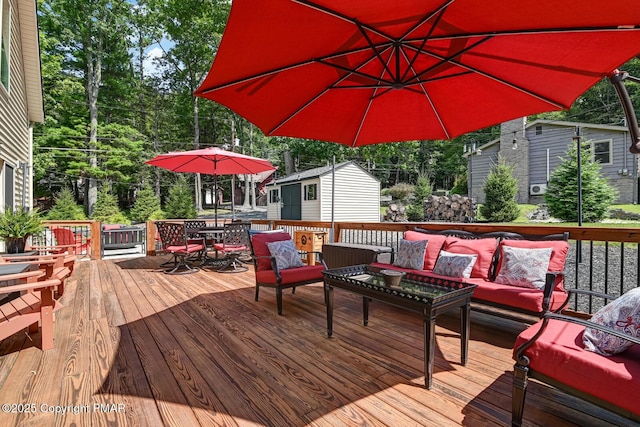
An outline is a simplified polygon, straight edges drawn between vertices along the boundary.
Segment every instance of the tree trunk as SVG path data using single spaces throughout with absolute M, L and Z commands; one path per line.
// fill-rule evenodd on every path
M 89 163 L 91 169 L 97 169 L 97 151 L 98 111 L 97 105 L 101 80 L 102 46 L 102 34 L 98 31 L 95 55 L 91 40 L 86 40 L 84 48 L 87 58 L 87 87 L 86 89 L 90 115 L 89 138 Z M 85 206 L 90 217 L 93 213 L 97 198 L 97 181 L 93 175 L 92 171 L 87 178 L 85 198 Z
M 192 97 L 193 101 L 194 127 L 194 149 L 199 149 L 199 139 L 200 135 L 199 130 L 199 113 L 198 98 L 194 96 Z M 197 212 L 199 213 L 203 211 L 202 204 L 202 189 L 201 176 L 198 172 L 195 176 L 195 203 Z

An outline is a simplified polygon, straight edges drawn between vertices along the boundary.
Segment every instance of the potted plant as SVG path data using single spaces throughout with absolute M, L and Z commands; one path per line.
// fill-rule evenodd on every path
M 24 252 L 25 244 L 28 237 L 42 231 L 44 227 L 39 211 L 35 208 L 31 210 L 25 209 L 16 209 L 6 208 L 4 212 L 0 213 L 0 237 L 4 240 L 7 253 L 17 253 Z

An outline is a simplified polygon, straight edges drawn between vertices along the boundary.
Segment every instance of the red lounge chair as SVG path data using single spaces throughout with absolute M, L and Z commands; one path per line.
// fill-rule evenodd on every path
M 276 241 L 291 240 L 291 236 L 286 232 L 279 232 L 257 233 L 252 235 L 250 241 L 251 251 L 255 269 L 256 285 L 256 289 L 255 300 L 258 301 L 259 291 L 260 286 L 275 288 L 276 292 L 277 306 L 278 315 L 282 315 L 282 290 L 288 288 L 292 288 L 292 294 L 297 286 L 313 283 L 322 282 L 323 278 L 322 271 L 327 268 L 322 259 L 321 253 L 315 253 L 319 255 L 321 265 L 306 265 L 301 267 L 279 270 L 276 264 L 275 257 L 271 256 L 267 243 Z
M 71 229 L 64 227 L 56 227 L 52 229 L 52 231 L 55 237 L 57 245 L 63 245 L 68 246 L 71 252 L 76 255 L 87 254 L 85 255 L 90 255 L 91 239 L 82 235 L 74 233 Z

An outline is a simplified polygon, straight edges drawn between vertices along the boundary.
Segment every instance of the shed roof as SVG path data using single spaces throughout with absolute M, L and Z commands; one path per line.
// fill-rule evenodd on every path
M 303 171 L 297 172 L 275 180 L 274 182 L 268 185 L 277 185 L 292 182 L 300 181 L 320 177 L 331 173 L 332 171 L 333 165 L 328 165 L 326 166 L 320 167 Z M 335 165 L 336 170 L 337 170 L 351 164 L 355 165 L 359 168 L 365 173 L 377 180 L 379 180 L 374 177 L 367 171 L 359 165 L 353 161 L 347 161 Z

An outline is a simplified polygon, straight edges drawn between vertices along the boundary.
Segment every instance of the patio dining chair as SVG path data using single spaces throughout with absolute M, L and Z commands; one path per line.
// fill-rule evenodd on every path
M 295 287 L 324 281 L 322 271 L 327 268 L 322 257 L 321 252 L 315 252 L 319 259 L 321 264 L 313 265 L 305 265 L 300 261 L 301 266 L 290 268 L 283 268 L 279 267 L 275 256 L 272 255 L 269 249 L 268 243 L 283 241 L 289 241 L 293 242 L 289 233 L 284 231 L 278 232 L 252 233 L 249 241 L 255 270 L 256 287 L 255 300 L 258 301 L 260 287 L 266 287 L 275 288 L 278 314 L 282 316 L 282 310 L 283 300 L 282 293 L 283 289 L 292 288 L 292 293 L 295 293 Z
M 187 236 L 185 225 L 181 223 L 158 222 L 156 224 L 164 252 L 173 256 L 172 262 L 173 267 L 164 271 L 168 274 L 184 274 L 198 272 L 199 268 L 193 267 L 190 260 L 186 259 L 191 255 L 198 254 L 200 258 L 206 249 L 203 239 L 192 239 Z
M 218 252 L 223 254 L 225 258 L 225 263 L 215 270 L 218 272 L 230 273 L 247 271 L 249 268 L 244 265 L 244 261 L 240 258 L 242 254 L 249 252 L 249 231 L 251 224 L 247 222 L 232 222 L 224 225 L 222 242 L 213 244 L 214 249 Z

